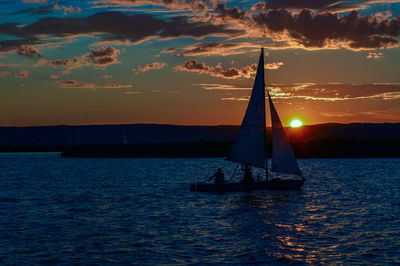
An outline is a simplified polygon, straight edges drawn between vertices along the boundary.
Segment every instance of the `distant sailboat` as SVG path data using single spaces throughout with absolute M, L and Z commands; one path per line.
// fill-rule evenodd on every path
M 128 140 L 126 135 L 124 131 L 123 136 L 123 144 L 128 144 Z
M 245 165 L 266 169 L 266 180 L 262 181 L 223 183 L 199 183 L 191 184 L 190 189 L 196 191 L 235 191 L 258 190 L 268 189 L 277 190 L 287 190 L 300 189 L 305 180 L 302 175 L 293 151 L 285 133 L 281 122 L 268 91 L 267 91 L 271 116 L 272 130 L 272 155 L 271 172 L 276 172 L 296 175 L 300 177 L 295 179 L 281 179 L 277 178 L 273 179 L 268 179 L 268 169 L 266 149 L 266 129 L 265 94 L 264 69 L 264 56 L 262 48 L 254 85 L 249 103 L 242 123 L 235 141 L 227 157 L 227 160 Z

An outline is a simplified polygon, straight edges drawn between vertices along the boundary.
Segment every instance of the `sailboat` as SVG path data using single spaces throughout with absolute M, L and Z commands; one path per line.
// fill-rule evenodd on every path
M 272 131 L 272 159 L 270 172 L 276 172 L 294 175 L 299 177 L 288 179 L 272 178 L 268 170 L 268 164 L 266 150 L 266 119 L 264 69 L 264 54 L 262 48 L 257 70 L 256 76 L 249 103 L 237 136 L 233 145 L 226 159 L 230 161 L 235 162 L 247 167 L 250 166 L 265 169 L 265 180 L 261 181 L 241 182 L 205 183 L 197 183 L 191 184 L 190 189 L 193 191 L 215 192 L 216 191 L 239 191 L 262 190 L 293 190 L 300 189 L 305 181 L 299 168 L 298 164 L 279 117 L 268 90 L 267 91 L 268 98 L 271 117 Z
M 124 145 L 128 144 L 128 140 L 126 135 L 124 131 L 123 134 L 123 143 Z

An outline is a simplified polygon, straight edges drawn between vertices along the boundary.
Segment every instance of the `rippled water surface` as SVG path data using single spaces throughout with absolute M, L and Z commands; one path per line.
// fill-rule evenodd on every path
M 298 160 L 307 180 L 302 190 L 289 192 L 277 191 L 214 193 L 189 192 L 189 185 L 193 182 L 203 181 L 221 166 L 228 177 L 234 172 L 235 165 L 222 159 L 84 159 L 62 158 L 57 154 L 0 154 L 0 264 L 94 264 L 125 263 L 143 265 L 166 264 L 204 264 L 211 263 L 244 265 L 253 263 L 298 264 L 342 263 L 367 264 L 371 263 L 388 264 L 400 263 L 400 159 L 310 159 Z

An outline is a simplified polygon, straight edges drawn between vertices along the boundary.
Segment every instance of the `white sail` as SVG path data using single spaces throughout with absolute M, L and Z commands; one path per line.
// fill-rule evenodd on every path
M 265 102 L 264 67 L 264 60 L 263 49 L 259 61 L 259 62 L 255 81 L 250 100 L 243 120 L 236 139 L 227 158 L 227 159 L 231 161 L 250 165 L 262 168 L 265 168 Z
M 282 124 L 268 92 L 268 96 L 271 115 L 272 131 L 272 161 L 271 172 L 277 172 L 291 174 L 302 176 L 302 175 L 290 144 L 284 131 Z

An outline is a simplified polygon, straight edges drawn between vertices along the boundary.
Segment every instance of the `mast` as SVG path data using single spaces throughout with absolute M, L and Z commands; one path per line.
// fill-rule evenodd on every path
M 266 122 L 266 118 L 264 115 L 264 149 L 265 167 L 265 175 L 267 182 L 269 178 L 268 173 L 268 153 L 267 144 L 268 146 L 267 137 Z M 264 96 L 265 94 L 265 76 L 264 57 L 264 50 L 262 46 L 261 51 L 261 52 L 263 71 L 263 82 Z M 265 98 L 264 100 L 264 106 L 265 104 Z M 264 108 L 265 110 L 265 107 Z

